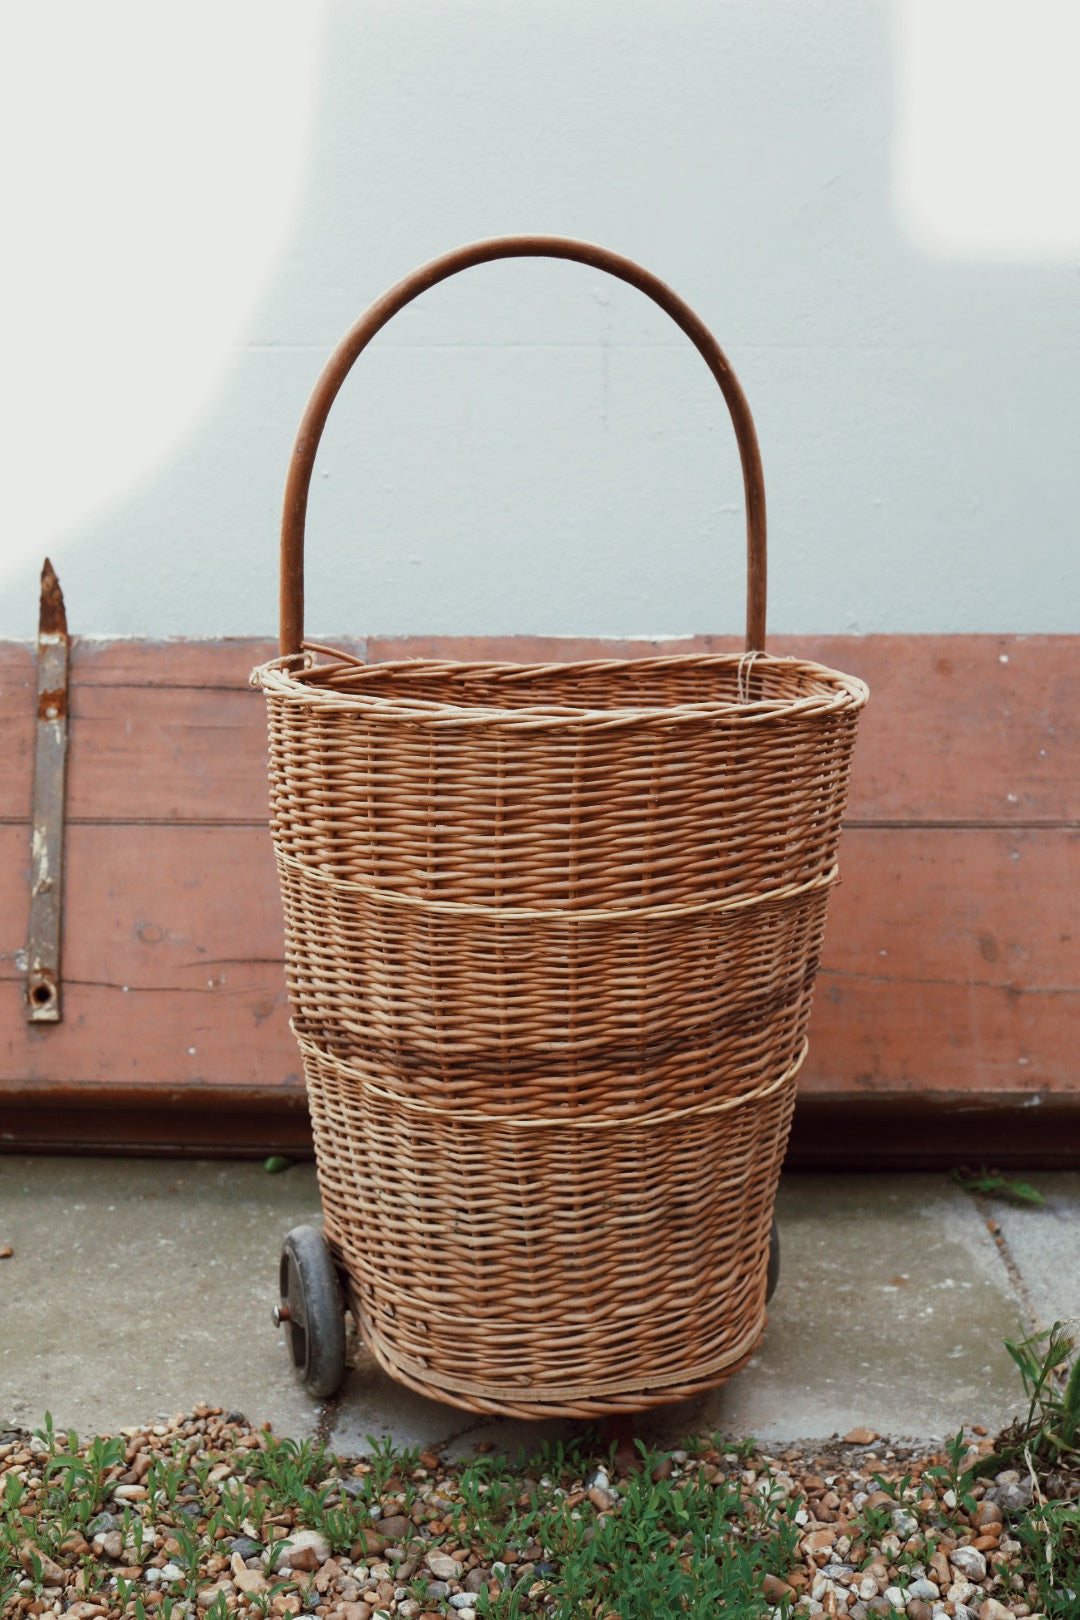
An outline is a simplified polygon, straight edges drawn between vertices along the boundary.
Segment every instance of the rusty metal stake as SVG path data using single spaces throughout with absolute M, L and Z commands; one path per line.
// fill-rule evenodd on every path
M 24 997 L 24 1016 L 31 1022 L 58 1022 L 61 1017 L 60 956 L 63 908 L 62 903 L 64 810 L 68 723 L 69 641 L 63 597 L 55 571 L 47 558 L 42 571 L 38 642 L 37 716 L 31 858 L 31 901 L 27 955 L 28 973 Z

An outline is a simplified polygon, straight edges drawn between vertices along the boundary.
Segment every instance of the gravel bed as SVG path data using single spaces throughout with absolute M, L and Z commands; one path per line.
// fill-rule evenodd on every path
M 397 1461 L 381 1450 L 365 1460 L 327 1459 L 321 1472 L 323 1531 L 306 1521 L 303 1488 L 285 1490 L 258 1472 L 277 1442 L 237 1414 L 202 1406 L 161 1423 L 123 1430 L 108 1468 L 93 1482 L 49 1464 L 62 1456 L 91 1457 L 21 1431 L 0 1431 L 0 1503 L 18 1496 L 29 1523 L 60 1480 L 93 1492 L 93 1513 L 46 1556 L 31 1538 L 0 1552 L 0 1592 L 7 1558 L 10 1593 L 2 1614 L 48 1620 L 99 1620 L 309 1614 L 332 1620 L 431 1620 L 448 1615 L 471 1620 L 517 1590 L 517 1612 L 541 1614 L 552 1607 L 560 1570 L 543 1544 L 475 1545 L 462 1531 L 471 1522 L 461 1478 L 470 1466 L 424 1450 Z M 645 1458 L 651 1480 L 684 1490 L 733 1487 L 748 1507 L 767 1499 L 791 1529 L 792 1558 L 762 1580 L 763 1614 L 923 1620 L 997 1620 L 1038 1614 L 1035 1591 L 1020 1572 L 1022 1545 L 1014 1532 L 1032 1504 L 1033 1479 L 1013 1469 L 975 1483 L 966 1506 L 955 1494 L 959 1448 L 926 1456 L 858 1429 L 830 1446 L 766 1453 L 718 1438 Z M 550 1496 L 582 1523 L 586 1537 L 620 1511 L 629 1476 L 596 1450 L 589 1466 L 512 1465 L 487 1458 L 522 1508 Z M 965 1440 L 965 1464 L 993 1447 L 978 1428 Z M 256 1522 L 244 1510 L 260 1489 L 273 1497 Z M 339 1511 L 337 1547 L 327 1538 L 326 1515 Z M 363 1528 L 347 1517 L 359 1503 L 365 1507 Z M 348 1548 L 341 1546 L 341 1524 L 353 1523 Z M 614 1620 L 617 1610 L 581 1610 Z M 298 1479 L 311 1453 L 297 1456 Z

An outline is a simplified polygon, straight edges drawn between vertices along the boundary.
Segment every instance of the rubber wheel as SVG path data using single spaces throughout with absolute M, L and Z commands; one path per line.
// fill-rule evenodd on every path
M 780 1239 L 775 1219 L 771 1225 L 767 1273 L 766 1304 L 770 1301 L 776 1289 L 779 1280 L 780 1270 Z
M 280 1262 L 280 1305 L 274 1319 L 285 1329 L 286 1342 L 293 1368 L 309 1394 L 321 1399 L 332 1395 L 340 1385 L 345 1371 L 345 1328 L 342 1295 L 335 1267 L 323 1235 L 309 1225 L 292 1228 L 284 1241 Z

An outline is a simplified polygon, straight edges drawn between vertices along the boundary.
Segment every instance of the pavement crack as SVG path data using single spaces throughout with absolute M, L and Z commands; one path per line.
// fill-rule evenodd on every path
M 491 1415 L 486 1413 L 480 1413 L 462 1427 L 441 1438 L 438 1444 L 440 1450 L 467 1437 L 488 1425 L 492 1420 Z
M 972 1195 L 986 1227 L 997 1247 L 1011 1284 L 1019 1300 L 1027 1321 L 1028 1332 L 1038 1332 L 1046 1329 L 1034 1307 L 1022 1273 L 1011 1251 L 999 1222 L 994 1219 L 991 1205 L 986 1195 L 977 1192 Z

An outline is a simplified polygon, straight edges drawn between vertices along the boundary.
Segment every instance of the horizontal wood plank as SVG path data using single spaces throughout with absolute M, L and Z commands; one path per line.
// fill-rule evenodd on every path
M 0 1117 L 0 1152 L 68 1154 L 135 1154 L 143 1156 L 216 1158 L 261 1158 L 271 1154 L 300 1159 L 313 1157 L 311 1129 L 304 1090 L 279 1090 L 269 1101 L 264 1090 L 241 1095 L 207 1087 L 196 1095 L 180 1091 L 167 1100 L 160 1092 L 136 1098 L 131 1088 L 118 1094 L 111 1090 L 80 1085 L 61 1091 L 54 1087 L 34 1098 L 4 1099 Z
M 282 909 L 270 834 L 266 828 L 130 827 L 79 825 L 70 828 L 66 853 L 63 964 L 65 981 L 139 991 L 228 989 L 233 966 L 269 965 L 280 979 L 283 930 Z M 29 840 L 24 827 L 0 826 L 0 915 L 25 921 L 28 908 Z M 14 952 L 6 940 L 0 955 L 0 980 L 19 976 Z
M 1020 1095 L 1076 1091 L 1075 1037 L 1080 991 L 1073 898 L 1080 884 L 1080 834 L 1053 829 L 1015 833 L 966 829 L 850 829 L 842 847 L 843 880 L 832 896 L 824 959 L 818 984 L 803 1092 L 864 1094 L 894 1091 L 961 1094 L 1002 1088 Z M 0 1085 L 10 1091 L 76 1079 L 160 1088 L 288 1084 L 297 1067 L 283 990 L 281 907 L 268 832 L 257 828 L 132 827 L 75 826 L 69 836 L 64 951 L 65 1019 L 58 1027 L 25 1026 L 18 1001 L 22 977 L 13 943 L 0 956 L 6 1012 L 1 1022 Z M 0 828 L 0 908 L 15 940 L 26 913 L 28 853 L 24 828 Z
M 29 821 L 31 813 L 37 682 L 33 648 L 20 643 L 0 642 L 0 760 L 4 761 L 0 775 L 0 820 L 19 819 Z
M 68 834 L 62 966 L 65 1018 L 54 1026 L 25 1024 L 20 1001 L 23 978 L 17 950 L 5 942 L 0 968 L 6 1011 L 0 1022 L 0 1089 L 27 1098 L 69 1084 L 158 1090 L 164 1097 L 191 1089 L 194 1107 L 205 1090 L 301 1088 L 298 1059 L 290 1030 L 282 964 L 282 914 L 269 834 L 265 829 L 74 826 Z M 28 852 L 24 828 L 0 827 L 0 916 L 25 919 L 28 902 Z
M 937 986 L 959 992 L 973 988 L 1004 989 L 1015 995 L 1049 996 L 1080 988 L 1080 928 L 1075 900 L 1080 884 L 1080 832 L 1067 829 L 988 830 L 984 829 L 851 827 L 844 833 L 840 851 L 841 880 L 830 897 L 826 942 L 826 974 L 838 984 Z
M 998 1093 L 1030 1098 L 1076 1093 L 1075 1031 L 1080 1010 L 1080 990 L 1063 990 L 1053 997 L 1017 994 L 985 984 L 972 985 L 960 992 L 948 985 L 895 984 L 886 991 L 871 983 L 837 986 L 826 973 L 819 979 L 810 1031 L 810 1054 L 800 1080 L 800 1094 L 847 1095 L 856 1106 L 862 1096 L 908 1093 L 926 1096 Z
M 1020 1096 L 1080 1092 L 1075 1061 L 1075 1030 L 1080 1009 L 1080 971 L 1075 902 L 1080 882 L 1080 833 L 1056 829 L 1024 830 L 848 828 L 841 847 L 842 881 L 831 897 L 824 956 L 816 987 L 810 1053 L 801 1083 L 802 1093 L 920 1093 L 1011 1092 Z
M 935 1170 L 986 1165 L 1025 1170 L 1076 1169 L 1080 1139 L 1080 1093 L 1058 1094 L 1033 1107 L 1031 1096 L 1006 1092 L 927 1095 L 915 1091 L 867 1095 L 800 1093 L 784 1165 L 791 1170 Z
M 1002 989 L 1010 995 L 1052 996 L 1080 988 L 1080 951 L 1075 896 L 1080 883 L 1080 832 L 1059 829 L 1021 830 L 851 828 L 841 845 L 841 881 L 831 894 L 823 976 L 837 992 L 850 985 Z M 280 962 L 283 920 L 270 834 L 264 827 L 143 827 L 118 830 L 107 826 L 73 826 L 66 859 L 65 974 L 88 983 L 126 983 L 138 989 L 186 987 L 236 961 Z M 0 909 L 13 923 L 28 907 L 29 841 L 24 827 L 0 827 Z M 0 979 L 16 974 L 11 943 L 0 954 Z
M 25 1025 L 13 986 L 4 987 L 9 1010 L 0 1039 L 0 1096 L 28 1102 L 77 1088 L 90 1097 L 96 1092 L 158 1094 L 166 1105 L 188 1095 L 192 1108 L 203 1107 L 205 1094 L 259 1091 L 270 1108 L 277 1090 L 302 1090 L 298 1051 L 290 1032 L 281 968 L 257 963 L 234 966 L 224 984 L 139 990 L 121 985 L 64 980 L 64 1018 L 58 1025 Z
M 869 681 L 872 699 L 861 723 L 848 808 L 849 822 L 1080 826 L 1080 661 L 1076 637 L 884 637 L 776 638 L 775 649 L 845 668 Z M 267 818 L 265 715 L 261 697 L 246 686 L 250 668 L 275 650 L 266 642 L 76 644 L 73 661 L 69 815 L 73 821 L 182 821 L 252 824 Z M 29 815 L 35 684 L 32 658 L 27 648 L 9 643 L 0 648 L 0 749 L 8 766 L 0 780 L 0 820 L 22 820 Z M 708 637 L 673 643 L 518 638 L 373 640 L 368 651 L 376 658 L 417 655 L 538 658 L 640 656 L 657 650 L 720 647 Z

